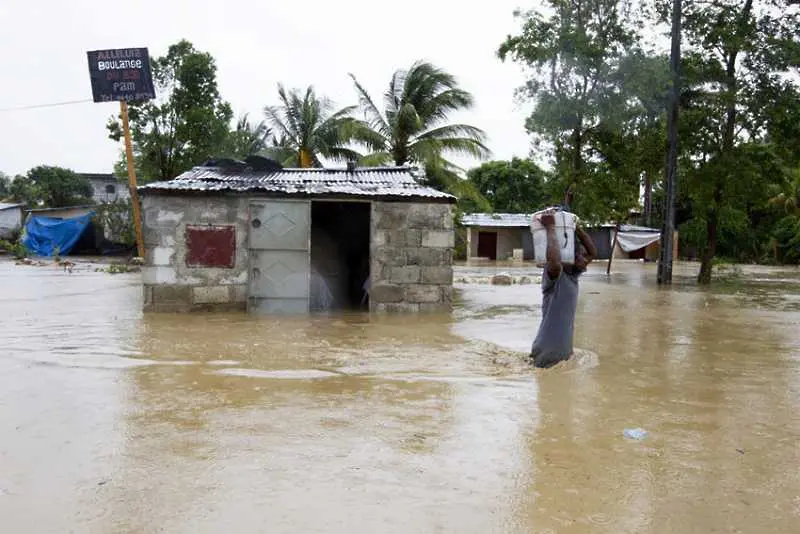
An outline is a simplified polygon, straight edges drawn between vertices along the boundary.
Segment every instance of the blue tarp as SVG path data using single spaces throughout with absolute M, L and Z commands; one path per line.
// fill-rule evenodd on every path
M 60 254 L 65 255 L 69 253 L 89 226 L 95 212 L 91 212 L 85 215 L 68 219 L 45 217 L 30 217 L 25 226 L 25 234 L 23 240 L 25 247 L 36 255 L 45 256 L 53 256 L 57 246 Z

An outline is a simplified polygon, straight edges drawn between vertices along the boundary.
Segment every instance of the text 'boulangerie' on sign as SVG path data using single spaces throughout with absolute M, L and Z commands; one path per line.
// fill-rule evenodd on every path
M 124 49 L 96 50 L 87 52 L 90 76 L 94 102 L 103 102 L 120 101 L 133 102 L 150 100 L 155 98 L 155 91 L 151 73 L 148 48 L 128 48 Z

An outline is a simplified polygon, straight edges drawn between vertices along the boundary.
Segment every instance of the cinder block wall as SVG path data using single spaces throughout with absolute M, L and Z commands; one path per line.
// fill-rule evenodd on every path
M 147 195 L 142 197 L 143 217 L 143 235 L 146 249 L 145 266 L 142 273 L 144 296 L 144 311 L 168 312 L 202 310 L 245 310 L 247 300 L 247 237 L 248 199 L 241 197 L 187 197 Z M 235 229 L 235 263 L 233 268 L 188 267 L 186 263 L 186 225 L 232 225 Z
M 497 260 L 507 260 L 513 258 L 513 251 L 515 248 L 520 249 L 522 248 L 522 233 L 520 229 L 516 228 L 498 228 L 498 241 Z
M 452 308 L 454 227 L 452 205 L 405 202 L 373 202 L 371 221 L 371 275 L 370 310 L 378 313 L 448 311 Z

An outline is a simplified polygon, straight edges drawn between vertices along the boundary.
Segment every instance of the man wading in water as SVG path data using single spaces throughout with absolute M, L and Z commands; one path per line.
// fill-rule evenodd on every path
M 531 358 L 536 367 L 547 368 L 570 358 L 573 351 L 574 320 L 576 312 L 579 286 L 578 279 L 588 265 L 597 256 L 597 251 L 590 237 L 580 227 L 576 228 L 575 260 L 573 265 L 562 265 L 559 240 L 556 232 L 554 211 L 548 211 L 541 216 L 541 221 L 547 232 L 546 266 L 542 276 L 542 317 L 538 332 L 532 346 Z

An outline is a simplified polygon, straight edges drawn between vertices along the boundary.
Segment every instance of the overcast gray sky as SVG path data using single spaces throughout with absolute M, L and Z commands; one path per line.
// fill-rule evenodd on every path
M 452 119 L 481 127 L 490 135 L 489 145 L 497 159 L 528 155 L 529 141 L 522 125 L 528 108 L 515 105 L 513 92 L 524 80 L 520 66 L 500 63 L 494 53 L 507 34 L 519 27 L 513 16 L 514 7 L 534 5 L 520 0 L 499 0 L 470 4 L 455 0 L 406 0 L 399 2 L 356 0 L 313 0 L 282 2 L 179 0 L 139 0 L 121 3 L 95 0 L 4 0 L 0 5 L 0 42 L 3 82 L 0 86 L 0 109 L 91 98 L 86 50 L 148 46 L 151 56 L 163 55 L 169 45 L 183 38 L 216 57 L 221 95 L 232 104 L 236 114 L 247 112 L 260 119 L 264 105 L 276 102 L 276 83 L 298 88 L 310 84 L 341 106 L 357 102 L 347 72 L 353 72 L 376 99 L 382 94 L 394 69 L 409 66 L 415 59 L 426 59 L 451 72 L 476 97 L 476 108 Z M 40 164 L 65 166 L 79 172 L 110 172 L 121 147 L 107 138 L 105 127 L 108 117 L 119 111 L 116 103 L 89 103 L 59 107 L 16 111 L 0 111 L 0 171 L 14 175 Z M 475 161 L 457 160 L 461 165 L 474 165 Z

